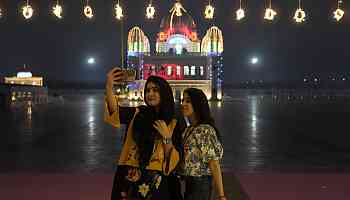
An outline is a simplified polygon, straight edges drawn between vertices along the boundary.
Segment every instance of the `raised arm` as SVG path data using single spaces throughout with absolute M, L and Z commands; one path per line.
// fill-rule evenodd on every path
M 119 84 L 122 80 L 122 73 L 119 68 L 113 68 L 108 72 L 107 77 L 106 86 L 105 107 L 104 120 L 108 123 L 115 127 L 119 128 L 121 124 L 128 124 L 132 118 L 134 114 L 135 110 L 135 108 L 131 107 L 120 107 L 119 104 L 118 96 L 113 94 L 113 85 L 115 84 Z
M 116 84 L 120 83 L 122 77 L 122 73 L 120 70 L 120 68 L 114 68 L 110 70 L 107 75 L 106 88 L 106 99 L 108 106 L 109 112 L 112 113 L 118 111 L 118 98 L 117 96 L 113 94 L 113 85 Z

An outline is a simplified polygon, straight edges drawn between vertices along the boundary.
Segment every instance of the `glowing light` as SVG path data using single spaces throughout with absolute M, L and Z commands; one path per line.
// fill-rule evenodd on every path
M 123 10 L 121 6 L 119 4 L 119 0 L 118 2 L 115 6 L 115 16 L 117 20 L 121 20 L 124 16 L 123 14 Z
M 88 59 L 88 64 L 93 65 L 91 64 L 95 64 L 95 59 L 91 57 L 91 58 Z
M 17 74 L 17 78 L 31 78 L 32 77 L 32 73 L 30 72 L 18 72 Z
M 265 14 L 264 19 L 271 20 L 275 19 L 273 18 L 277 15 L 277 11 L 276 13 L 273 9 L 270 8 L 267 8 L 265 12 Z
M 182 11 L 187 12 L 183 7 L 180 2 L 176 2 L 172 8 L 169 12 L 171 13 L 170 24 L 170 29 L 172 29 L 173 25 L 173 18 L 175 14 L 178 17 L 182 16 L 182 14 L 183 16 Z
M 264 19 L 269 20 L 271 20 L 272 21 L 277 14 L 277 13 L 276 11 L 272 9 L 271 0 L 270 1 L 269 8 L 266 9 Z
M 333 12 L 334 14 L 334 18 L 338 21 L 340 21 L 343 17 L 345 13 L 345 11 L 340 8 L 340 5 L 343 3 L 342 0 L 338 0 L 337 9 Z
M 153 19 L 155 14 L 155 8 L 152 4 L 152 2 L 151 4 L 152 0 L 146 9 L 146 17 L 149 19 Z
M 3 16 L 1 7 L 0 10 L 0 18 Z
M 242 5 L 241 0 L 240 1 L 240 7 L 236 12 L 236 20 L 238 20 L 238 21 L 244 18 L 245 16 L 245 12 L 243 8 L 242 10 Z
M 53 8 L 53 13 L 57 18 L 61 19 L 62 18 L 62 14 L 63 10 L 61 4 L 60 6 L 58 0 L 57 3 Z
M 175 46 L 176 52 L 176 54 L 179 54 L 177 55 L 182 54 L 182 45 L 180 44 L 176 44 Z
M 210 1 L 209 0 L 209 5 L 206 6 L 205 11 L 205 19 L 213 19 L 214 15 L 214 10 L 215 10 L 213 6 L 210 5 Z
M 301 23 L 305 21 L 306 15 L 305 11 L 301 8 L 301 0 L 299 0 L 299 6 L 295 13 L 294 18 L 294 19 L 297 23 Z
M 222 32 L 218 27 L 214 26 L 209 29 L 208 30 L 202 41 L 201 46 L 201 50 L 203 53 L 212 54 L 212 53 L 217 54 L 221 54 L 223 51 L 223 39 Z
M 93 11 L 92 7 L 90 7 L 88 3 L 89 3 L 89 0 L 87 0 L 87 3 L 85 7 L 84 8 L 84 14 L 87 18 L 91 19 L 94 15 L 93 16 Z
M 150 52 L 150 46 L 149 41 L 147 37 L 144 33 L 140 28 L 136 26 L 131 29 L 128 34 L 128 54 L 141 53 Z
M 180 4 L 182 3 L 177 2 L 177 4 L 176 2 L 173 8 L 174 9 L 169 10 L 172 12 L 175 12 L 176 16 L 180 17 L 181 15 L 182 17 L 182 11 L 180 10 L 184 9 L 182 5 Z
M 305 11 L 304 11 L 300 8 L 298 8 L 295 13 L 294 18 L 297 23 L 301 23 L 305 21 L 305 17 L 306 17 Z
M 340 21 L 343 17 L 345 13 L 342 9 L 338 8 L 335 12 L 334 10 L 334 18 L 338 21 Z
M 22 7 L 22 13 L 25 19 L 30 19 L 33 15 L 34 11 L 32 7 L 31 6 L 30 4 L 29 6 L 29 0 L 27 0 L 27 1 L 26 5 Z
M 197 34 L 196 32 L 192 32 L 190 36 L 190 38 L 193 40 L 191 41 L 196 41 L 198 39 Z
M 240 10 L 239 8 L 236 12 L 236 19 L 239 20 L 243 19 L 245 16 L 245 11 L 244 10 L 240 8 Z
M 253 57 L 251 60 L 251 63 L 255 65 L 256 64 L 260 61 L 259 60 L 257 57 Z

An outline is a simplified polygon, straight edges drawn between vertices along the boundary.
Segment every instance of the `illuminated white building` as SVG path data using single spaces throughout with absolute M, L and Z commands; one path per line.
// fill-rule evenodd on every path
M 25 85 L 42 86 L 43 86 L 43 77 L 33 77 L 31 72 L 25 71 L 20 71 L 22 72 L 18 72 L 16 76 L 12 77 L 5 77 L 4 80 L 5 84 L 12 84 Z
M 36 104 L 42 104 L 48 102 L 48 88 L 43 86 L 43 77 L 34 77 L 30 71 L 26 70 L 25 65 L 23 69 L 15 75 L 17 76 L 9 77 L 4 77 L 4 84 L 0 84 L 0 102 L 6 106 L 10 105 L 18 105 L 30 103 L 31 105 Z
M 223 58 L 223 38 L 221 30 L 215 26 L 208 29 L 202 41 L 197 33 L 196 24 L 193 19 L 183 7 L 180 2 L 176 2 L 170 11 L 168 16 L 166 16 L 161 20 L 160 29 L 158 33 L 154 53 L 150 52 L 150 45 L 149 40 L 145 33 L 139 27 L 135 27 L 130 30 L 128 36 L 128 58 L 127 67 L 134 69 L 138 72 L 137 77 L 137 81 L 129 85 L 129 98 L 134 99 L 142 98 L 144 84 L 148 77 L 152 75 L 159 76 L 167 80 L 173 89 L 174 95 L 179 100 L 184 89 L 191 87 L 202 89 L 206 94 L 209 99 L 218 100 L 222 100 Z

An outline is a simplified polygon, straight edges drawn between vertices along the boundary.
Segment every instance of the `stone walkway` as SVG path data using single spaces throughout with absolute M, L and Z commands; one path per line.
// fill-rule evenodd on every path
M 1 199 L 6 200 L 36 200 L 40 199 L 61 200 L 108 200 L 110 195 L 110 189 L 113 178 L 113 173 L 59 173 L 55 174 L 25 173 L 12 173 L 8 174 L 0 174 L 0 191 Z M 337 200 L 346 200 L 350 199 L 350 191 L 348 186 L 350 185 L 350 174 L 322 174 L 280 173 L 238 173 L 238 177 L 243 187 L 249 195 L 251 200 L 328 200 L 332 199 Z M 232 173 L 225 173 L 225 186 L 228 199 L 233 200 L 237 199 L 237 185 Z

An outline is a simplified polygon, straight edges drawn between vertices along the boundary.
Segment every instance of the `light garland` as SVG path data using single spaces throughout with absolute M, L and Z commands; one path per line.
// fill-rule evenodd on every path
M 150 0 L 150 2 L 147 8 L 146 9 L 146 18 L 151 19 L 153 19 L 155 14 L 155 8 L 152 4 L 152 0 Z
M 93 10 L 89 5 L 89 0 L 87 0 L 87 3 L 85 7 L 84 8 L 84 14 L 87 18 L 91 19 L 94 15 L 93 14 Z
M 277 13 L 276 11 L 272 9 L 272 5 L 271 0 L 269 2 L 269 8 L 266 8 L 265 13 L 264 19 L 272 21 L 277 14 Z
M 22 13 L 25 19 L 30 19 L 33 15 L 34 11 L 30 4 L 29 5 L 29 0 L 27 0 L 26 3 L 26 5 L 22 7 Z
M 305 11 L 301 8 L 301 0 L 299 0 L 299 6 L 295 13 L 294 18 L 293 16 L 294 20 L 298 23 L 301 23 L 305 21 L 306 15 Z
M 63 9 L 61 5 L 60 5 L 58 0 L 57 1 L 56 5 L 52 8 L 52 11 L 55 16 L 60 19 L 62 18 Z
M 182 8 L 184 11 L 183 5 L 182 7 L 181 3 L 177 2 L 177 4 L 176 2 L 174 6 L 170 11 L 171 14 L 172 12 L 172 16 L 175 12 L 175 15 L 179 17 L 182 16 L 182 10 L 181 12 Z
M 174 4 L 174 5 L 172 9 L 170 9 L 169 13 L 171 13 L 170 18 L 170 30 L 174 29 L 173 28 L 173 21 L 174 15 L 178 17 L 181 17 L 183 15 L 182 12 L 183 10 L 183 12 L 187 12 L 183 7 L 179 1 L 179 0 Z
M 340 8 L 340 4 L 342 3 L 342 0 L 338 0 L 338 4 L 337 9 L 333 12 L 334 14 L 334 18 L 338 21 L 340 21 L 343 17 L 345 13 L 345 11 Z
M 204 12 L 205 16 L 205 19 L 213 19 L 214 15 L 215 8 L 210 4 L 210 0 L 209 0 L 209 4 L 207 5 L 205 9 L 205 14 Z
M 245 12 L 243 8 L 242 10 L 242 5 L 241 0 L 240 1 L 240 7 L 236 12 L 236 20 L 238 20 L 238 21 L 244 18 L 245 16 Z
M 123 11 L 123 10 L 121 6 L 120 5 L 119 0 L 118 0 L 117 4 L 115 6 L 115 16 L 117 20 L 122 20 L 123 16 L 124 18 Z
M 30 3 L 30 0 L 25 0 L 26 3 L 21 7 L 20 11 L 24 18 L 28 19 L 32 18 L 36 11 L 34 9 Z M 293 19 L 296 23 L 301 23 L 306 21 L 307 14 L 301 6 L 301 0 L 298 0 L 299 4 L 294 14 Z M 334 20 L 339 21 L 343 20 L 346 11 L 342 7 L 343 0 L 337 0 L 337 8 L 332 12 Z M 268 0 L 270 5 L 265 7 L 264 18 L 266 20 L 273 21 L 278 14 L 276 10 L 273 9 L 271 4 L 272 0 Z M 52 14 L 59 19 L 63 19 L 63 8 L 59 1 L 57 0 L 56 4 L 54 4 L 51 10 Z M 180 0 L 176 0 L 176 2 L 170 12 L 174 15 L 178 17 L 182 16 L 185 10 L 181 4 Z M 212 4 L 211 0 L 208 0 L 208 5 L 205 6 L 205 12 L 204 10 L 205 19 L 214 19 L 215 9 Z M 149 0 L 149 3 L 146 8 L 146 19 L 154 19 L 156 9 L 153 4 L 151 0 Z M 89 0 L 86 0 L 86 4 L 83 9 L 83 13 L 86 17 L 90 19 L 94 17 L 94 12 L 93 8 L 89 4 Z M 236 20 L 241 20 L 246 17 L 245 9 L 242 6 L 242 0 L 239 1 L 240 4 L 239 7 L 234 13 Z M 115 12 L 115 19 L 121 20 L 124 16 L 123 9 L 119 2 L 114 6 Z M 4 9 L 0 7 L 0 18 L 4 17 Z

